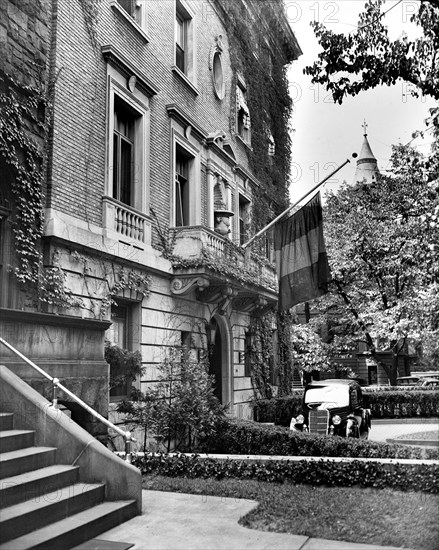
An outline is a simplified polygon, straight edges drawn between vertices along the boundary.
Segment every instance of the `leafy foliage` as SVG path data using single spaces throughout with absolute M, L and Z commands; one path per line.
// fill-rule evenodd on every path
M 105 341 L 104 354 L 105 360 L 110 366 L 110 388 L 112 388 L 127 382 L 132 382 L 142 375 L 144 370 L 142 367 L 142 357 L 140 351 L 130 351 L 122 348 L 107 340 Z
M 419 466 L 397 464 L 390 470 L 383 468 L 379 462 L 352 461 L 347 463 L 322 460 L 281 461 L 277 460 L 263 461 L 250 461 L 231 459 L 219 459 L 199 457 L 200 456 L 152 454 L 134 457 L 133 462 L 145 476 L 152 473 L 172 477 L 228 479 L 226 478 L 247 479 L 254 479 L 276 483 L 294 483 L 333 486 L 355 486 L 381 488 L 390 487 L 404 491 L 420 491 L 437 494 L 438 490 L 435 480 L 439 472 L 439 467 L 435 464 L 423 464 Z
M 411 21 L 421 28 L 422 36 L 410 41 L 405 34 L 395 41 L 390 41 L 387 28 L 384 23 L 384 0 L 367 0 L 364 12 L 360 14 L 357 31 L 348 35 L 338 34 L 328 30 L 319 21 L 311 24 L 323 50 L 313 65 L 305 68 L 305 74 L 312 75 L 312 82 L 326 85 L 327 89 L 332 92 L 334 100 L 340 104 L 347 95 L 355 96 L 360 92 L 381 85 L 394 85 L 399 78 L 414 84 L 413 95 L 418 95 L 417 90 L 439 100 L 439 67 L 437 57 L 439 49 L 439 7 L 435 1 L 421 0 L 419 4 L 419 10 L 411 16 Z
M 19 282 L 26 284 L 36 284 L 39 278 L 42 259 L 39 247 L 43 230 L 43 194 L 45 150 L 43 145 L 37 141 L 36 134 L 32 135 L 28 128 L 36 128 L 43 138 L 47 137 L 48 128 L 44 113 L 49 103 L 44 89 L 36 86 L 25 86 L 18 83 L 14 78 L 4 75 L 1 81 L 4 90 L 0 95 L 0 153 L 4 161 L 12 173 L 11 183 L 15 204 L 15 214 L 13 230 L 15 247 L 19 266 L 14 267 L 13 271 Z
M 325 344 L 317 333 L 313 329 L 311 325 L 307 324 L 295 324 L 291 325 L 290 338 L 290 343 L 294 364 L 303 371 L 310 372 L 317 370 L 322 371 L 331 371 L 331 364 L 329 360 L 328 350 L 326 349 Z
M 251 344 L 250 349 L 245 352 L 250 353 L 251 371 L 251 379 L 255 397 L 256 399 L 261 398 L 269 399 L 273 396 L 272 379 L 271 374 L 274 367 L 273 360 L 274 351 L 273 348 L 273 340 L 272 329 L 273 323 L 272 314 L 261 317 L 252 317 L 249 329 L 251 336 Z
M 171 348 L 167 353 L 163 361 L 157 368 L 158 372 L 155 382 L 143 392 L 136 390 L 132 393 L 131 400 L 122 402 L 118 407 L 118 411 L 127 414 L 127 422 L 139 425 L 145 430 L 144 446 L 146 446 L 146 436 L 147 432 L 157 440 L 164 442 L 169 453 L 172 447 L 181 450 L 191 450 L 198 439 L 204 437 L 214 435 L 218 419 L 224 415 L 224 410 L 214 394 L 212 378 L 208 375 L 207 364 L 191 361 L 186 348 Z
M 235 117 L 237 74 L 244 78 L 247 89 L 247 97 L 251 118 L 251 147 L 245 147 L 253 174 L 264 184 L 254 189 L 252 220 L 252 230 L 253 234 L 263 227 L 274 216 L 268 207 L 271 202 L 276 215 L 287 206 L 291 155 L 290 120 L 292 112 L 292 104 L 288 89 L 288 82 L 284 65 L 284 54 L 281 50 L 271 57 L 260 32 L 254 32 L 254 26 L 259 22 L 249 21 L 250 13 L 243 4 L 235 2 L 219 2 L 218 8 L 222 13 L 227 31 L 230 59 L 234 78 L 230 92 L 231 98 L 230 126 L 233 131 L 237 132 Z M 276 11 L 282 9 L 282 2 L 276 0 L 272 2 L 260 2 L 258 8 L 261 13 L 260 18 L 275 36 L 279 32 Z M 268 155 L 268 140 L 271 132 L 276 144 L 276 151 L 273 157 Z M 253 247 L 263 246 L 263 241 L 258 241 Z
M 224 241 L 224 254 L 220 255 L 212 251 L 207 248 L 203 248 L 199 257 L 186 259 L 179 256 L 174 255 L 169 258 L 174 269 L 194 268 L 205 267 L 212 271 L 219 273 L 226 277 L 231 277 L 236 281 L 249 285 L 257 285 L 277 291 L 276 279 L 265 274 L 263 268 L 264 263 L 260 261 L 246 264 L 242 262 L 243 258 L 242 249 L 231 242 Z
M 439 416 L 439 394 L 435 389 L 409 388 L 411 389 L 390 387 L 373 390 L 363 389 L 363 393 L 366 397 L 371 412 L 372 418 L 401 418 L 434 417 Z M 254 418 L 259 422 L 273 422 L 277 425 L 288 427 L 292 417 L 297 417 L 302 411 L 303 390 L 295 390 L 292 395 L 287 397 L 253 401 Z
M 345 184 L 335 193 L 329 193 L 325 213 L 326 240 L 333 281 L 330 293 L 319 302 L 319 314 L 312 323 L 329 327 L 328 340 L 334 348 L 343 348 L 359 341 L 363 342 L 378 364 L 382 364 L 392 383 L 396 383 L 397 369 L 396 359 L 408 342 L 419 346 L 422 342 L 437 341 L 439 333 L 439 233 L 437 229 L 437 218 L 439 211 L 439 185 L 437 181 L 429 182 L 423 174 L 423 159 L 408 147 L 394 147 L 393 162 L 394 177 L 380 177 L 375 186 L 359 185 L 353 187 Z M 384 351 L 390 352 L 393 358 L 392 365 L 383 363 L 380 353 Z
M 438 457 L 438 451 L 429 450 L 399 445 L 366 441 L 359 439 L 346 438 L 335 436 L 318 436 L 307 433 L 293 432 L 287 428 L 279 426 L 266 426 L 254 422 L 228 419 L 221 423 L 214 437 L 206 438 L 197 449 L 202 452 L 225 454 L 286 456 L 343 457 L 384 458 L 410 458 L 417 459 Z

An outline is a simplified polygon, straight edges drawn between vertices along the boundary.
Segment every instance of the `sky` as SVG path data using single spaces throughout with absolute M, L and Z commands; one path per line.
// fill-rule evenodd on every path
M 425 129 L 424 120 L 428 115 L 428 108 L 435 106 L 431 98 L 414 98 L 408 93 L 411 86 L 401 81 L 391 87 L 384 86 L 345 99 L 342 105 L 334 104 L 331 97 L 325 89 L 311 84 L 311 78 L 303 74 L 303 68 L 313 62 L 317 57 L 320 47 L 309 22 L 316 19 L 335 32 L 353 33 L 366 0 L 329 1 L 325 0 L 284 0 L 287 17 L 303 52 L 302 56 L 289 68 L 289 86 L 294 105 L 292 124 L 294 131 L 292 135 L 293 147 L 290 194 L 291 200 L 295 202 L 348 158 L 352 161 L 343 168 L 324 185 L 322 196 L 329 189 L 335 189 L 344 180 L 352 183 L 357 162 L 351 157 L 354 152 L 359 154 L 363 141 L 363 123 L 366 119 L 368 139 L 381 171 L 388 170 L 392 144 L 407 143 L 412 140 L 412 132 Z M 385 19 L 388 25 L 390 39 L 396 39 L 405 31 L 411 39 L 419 34 L 419 29 L 410 23 L 410 15 L 419 5 L 415 0 L 387 0 L 383 9 L 390 10 Z M 421 152 L 428 154 L 431 137 L 418 137 L 411 143 Z

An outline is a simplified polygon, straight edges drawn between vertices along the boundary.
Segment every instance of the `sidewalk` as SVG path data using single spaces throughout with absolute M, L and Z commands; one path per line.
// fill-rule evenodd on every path
M 439 420 L 436 418 L 418 419 L 372 419 L 372 424 L 369 436 L 370 441 L 384 442 L 388 440 L 393 440 L 402 435 L 420 432 L 425 432 L 429 431 L 438 433 L 439 429 Z M 425 441 L 421 440 L 421 444 L 425 444 Z
M 238 520 L 258 505 L 256 501 L 229 498 L 143 490 L 143 514 L 99 536 L 99 540 L 132 543 L 132 550 L 348 550 L 395 550 L 395 547 L 371 545 L 312 538 L 306 536 L 258 531 L 239 526 Z
M 298 535 L 267 532 L 248 529 L 238 524 L 239 519 L 257 506 L 257 501 L 200 495 L 195 495 L 143 490 L 143 514 L 99 536 L 95 546 L 84 546 L 83 550 L 103 549 L 110 550 L 112 544 L 104 541 L 131 543 L 132 550 L 397 550 L 393 547 L 321 539 Z M 404 434 L 439 429 L 438 418 L 433 419 L 413 419 L 373 420 L 370 441 L 384 441 L 389 438 Z M 130 546 L 114 547 L 114 550 L 122 550 Z M 273 459 L 280 457 L 269 457 Z

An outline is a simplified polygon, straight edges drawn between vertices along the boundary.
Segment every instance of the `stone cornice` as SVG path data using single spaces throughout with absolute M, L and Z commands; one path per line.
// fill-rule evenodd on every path
M 159 90 L 148 78 L 112 45 L 105 45 L 100 48 L 105 61 L 116 69 L 127 78 L 134 76 L 136 77 L 136 86 L 144 93 L 148 96 L 151 97 L 157 94 Z
M 83 318 L 79 317 L 59 315 L 37 312 L 17 310 L 0 307 L 0 317 L 3 323 L 12 322 L 19 322 L 29 324 L 61 326 L 99 331 L 105 331 L 111 326 L 112 322 L 100 320 Z

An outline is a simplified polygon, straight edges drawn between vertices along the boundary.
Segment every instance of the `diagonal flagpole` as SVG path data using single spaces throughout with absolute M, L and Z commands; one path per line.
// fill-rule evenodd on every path
M 251 243 L 262 235 L 274 225 L 283 218 L 302 202 L 306 198 L 326 182 L 330 178 L 347 164 L 351 162 L 349 158 L 347 160 L 316 185 L 291 206 L 290 206 L 257 233 L 254 236 L 241 246 L 244 248 L 248 247 Z M 354 158 L 358 157 L 357 153 L 353 153 L 352 156 Z

